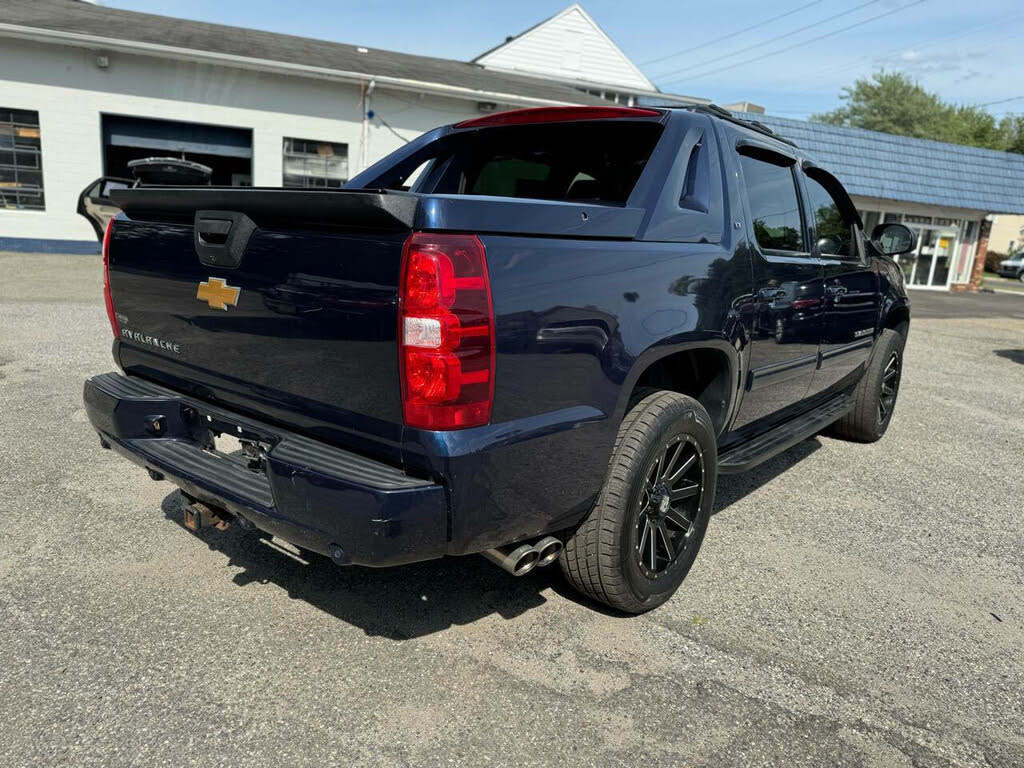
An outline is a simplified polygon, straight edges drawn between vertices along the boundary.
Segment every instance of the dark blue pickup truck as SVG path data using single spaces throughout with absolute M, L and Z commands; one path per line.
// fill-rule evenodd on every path
M 837 180 L 786 140 L 717 109 L 535 108 L 491 115 L 431 131 L 358 175 L 341 190 L 140 187 L 113 193 L 124 213 L 111 222 L 104 241 L 105 296 L 119 369 L 85 382 L 84 403 L 102 444 L 181 488 L 188 527 L 236 522 L 330 557 L 340 565 L 384 566 L 481 552 L 516 575 L 558 560 L 567 579 L 585 594 L 628 613 L 649 610 L 672 596 L 694 562 L 711 514 L 718 475 L 740 472 L 822 430 L 860 442 L 880 439 L 890 422 L 899 385 L 910 312 L 901 272 L 890 256 L 913 249 L 913 233 L 901 224 L 882 224 L 867 238 L 854 206 Z

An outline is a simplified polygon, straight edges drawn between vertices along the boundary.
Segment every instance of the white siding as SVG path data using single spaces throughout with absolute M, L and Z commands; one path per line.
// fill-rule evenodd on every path
M 656 90 L 654 86 L 600 28 L 582 8 L 574 4 L 557 15 L 490 52 L 479 57 L 476 61 L 487 68 L 536 74 L 563 81 L 579 81 L 617 86 L 627 89 Z
M 46 211 L 0 210 L 0 237 L 81 240 L 96 239 L 87 221 L 75 213 L 78 195 L 87 184 L 102 174 L 101 113 L 186 121 L 253 129 L 253 185 L 281 186 L 282 182 L 282 138 L 288 136 L 348 144 L 350 175 L 359 172 L 362 128 L 358 86 L 195 63 L 109 52 L 109 69 L 96 67 L 94 50 L 4 39 L 0 43 L 0 106 L 39 111 Z M 436 126 L 479 115 L 474 102 L 408 93 L 390 93 L 379 89 L 372 95 L 369 107 L 407 139 Z M 375 162 L 403 143 L 377 120 L 368 128 L 367 163 Z

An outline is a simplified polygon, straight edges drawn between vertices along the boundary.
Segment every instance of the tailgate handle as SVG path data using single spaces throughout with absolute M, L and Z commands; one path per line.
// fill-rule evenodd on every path
M 236 268 L 240 265 L 250 238 L 257 227 L 249 217 L 239 211 L 196 211 L 194 221 L 194 247 L 201 263 L 205 265 L 230 269 Z

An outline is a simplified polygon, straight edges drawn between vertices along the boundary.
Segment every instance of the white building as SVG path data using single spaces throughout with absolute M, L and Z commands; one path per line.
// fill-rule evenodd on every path
M 466 63 L 106 8 L 74 0 L 4 0 L 0 24 L 0 249 L 96 251 L 96 238 L 88 222 L 76 213 L 80 192 L 98 176 L 128 176 L 127 161 L 148 156 L 180 156 L 212 166 L 215 184 L 270 186 L 335 186 L 427 129 L 491 111 L 528 106 L 623 103 L 708 103 L 703 100 L 662 94 L 577 4 Z

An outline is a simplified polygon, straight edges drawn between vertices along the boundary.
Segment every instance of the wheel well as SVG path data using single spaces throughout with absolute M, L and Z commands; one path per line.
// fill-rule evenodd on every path
M 712 420 L 716 433 L 720 433 L 728 413 L 731 389 L 729 361 L 725 353 L 718 350 L 705 348 L 688 350 L 669 355 L 654 362 L 637 379 L 631 394 L 630 403 L 640 388 L 653 388 L 673 391 L 693 397 L 705 408 Z
M 906 306 L 901 306 L 893 309 L 886 318 L 885 327 L 894 330 L 906 339 L 909 331 L 910 317 L 909 310 Z

